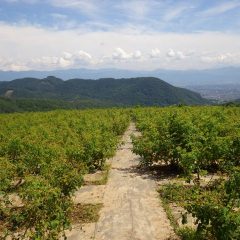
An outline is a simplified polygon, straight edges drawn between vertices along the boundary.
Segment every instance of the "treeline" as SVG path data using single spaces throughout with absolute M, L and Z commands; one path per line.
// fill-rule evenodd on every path
M 79 99 L 72 101 L 66 101 L 58 99 L 28 99 L 24 98 L 16 99 L 12 99 L 1 97 L 0 98 L 0 113 L 4 113 L 25 112 L 36 112 L 49 111 L 59 109 L 77 109 L 96 108 L 111 107 L 115 105 L 110 102 L 103 101 L 91 99 Z

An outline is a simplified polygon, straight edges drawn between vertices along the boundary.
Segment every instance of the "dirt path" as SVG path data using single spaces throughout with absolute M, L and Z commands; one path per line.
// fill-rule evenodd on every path
M 123 136 L 124 143 L 118 151 L 112 161 L 112 167 L 103 198 L 104 206 L 100 214 L 100 218 L 95 227 L 94 240 L 161 240 L 168 239 L 172 236 L 174 236 L 172 228 L 162 207 L 156 191 L 156 185 L 155 181 L 147 176 L 148 175 L 139 174 L 136 167 L 139 161 L 139 157 L 132 153 L 132 144 L 130 136 L 132 134 L 137 134 L 134 124 L 131 124 L 129 128 Z

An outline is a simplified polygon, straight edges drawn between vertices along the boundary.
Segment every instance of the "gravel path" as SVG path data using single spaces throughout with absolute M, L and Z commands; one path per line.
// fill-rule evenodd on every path
M 134 124 L 131 124 L 123 137 L 124 144 L 122 146 L 117 152 L 112 161 L 112 168 L 110 172 L 109 179 L 105 189 L 103 200 L 104 206 L 100 213 L 100 218 L 95 228 L 94 239 L 97 240 L 156 240 L 173 239 L 174 234 L 163 208 L 162 208 L 160 200 L 156 191 L 156 184 L 155 180 L 150 178 L 146 175 L 140 174 L 136 167 L 139 161 L 139 157 L 131 152 L 132 149 L 131 134 L 137 134 Z

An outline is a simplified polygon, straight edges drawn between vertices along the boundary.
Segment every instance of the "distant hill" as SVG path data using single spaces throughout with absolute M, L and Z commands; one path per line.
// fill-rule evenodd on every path
M 157 78 L 149 77 L 122 79 L 116 79 L 108 78 L 96 80 L 72 79 L 67 81 L 51 76 L 43 79 L 29 78 L 24 78 L 15 80 L 8 82 L 0 82 L 0 96 L 9 99 L 8 101 L 14 101 L 18 103 L 24 99 L 23 103 L 32 106 L 26 99 L 35 99 L 35 106 L 43 103 L 39 103 L 40 99 L 51 100 L 51 104 L 48 102 L 44 104 L 56 105 L 56 109 L 61 105 L 65 108 L 95 107 L 122 106 L 132 106 L 136 105 L 151 106 L 165 106 L 175 104 L 206 104 L 207 100 L 202 98 L 198 93 L 182 88 L 175 87 Z M 60 104 L 55 101 L 63 101 Z
M 240 67 L 226 67 L 222 68 L 218 68 L 198 70 L 176 70 L 158 69 L 150 71 L 136 70 L 116 69 L 112 68 L 106 69 L 88 69 L 84 68 L 76 69 L 54 70 L 50 71 L 0 71 L 0 81 L 7 81 L 19 78 L 29 77 L 34 78 L 44 78 L 49 75 L 58 77 L 65 80 L 70 79 L 76 78 L 87 79 L 112 78 L 125 78 L 146 77 L 150 76 L 159 78 L 163 79 L 167 82 L 176 86 L 186 87 L 189 86 L 214 85 L 231 84 L 240 84 Z
M 34 99 L 30 98 L 26 99 L 10 99 L 2 97 L 0 97 L 0 113 L 24 112 L 41 111 L 48 111 L 58 109 L 77 109 L 94 108 L 109 107 L 113 106 L 108 103 L 101 101 L 96 101 L 89 99 L 85 99 L 74 101 L 67 101 L 55 99 Z
M 230 101 L 223 103 L 223 105 L 228 106 L 238 106 L 239 108 L 240 104 L 240 99 L 236 99 L 232 101 Z

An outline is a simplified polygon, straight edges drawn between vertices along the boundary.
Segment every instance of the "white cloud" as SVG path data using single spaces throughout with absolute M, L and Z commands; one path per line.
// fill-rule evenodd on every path
M 69 60 L 72 58 L 73 54 L 72 54 L 68 52 L 63 52 L 63 55 L 64 59 Z
M 38 70 L 39 68 L 42 69 L 55 69 L 57 67 L 61 67 L 60 58 L 59 58 L 55 56 L 42 56 L 44 57 L 34 58 L 36 59 L 31 59 L 28 63 L 28 65 L 32 67 L 33 69 L 36 66 L 38 66 Z
M 174 51 L 173 49 L 169 49 L 167 53 L 166 52 L 167 57 L 175 60 L 182 60 L 186 58 L 188 56 L 181 51 Z
M 142 54 L 140 50 L 138 50 L 134 52 L 133 55 L 132 55 L 134 59 L 141 59 L 142 58 Z
M 240 63 L 240 58 L 239 60 L 240 54 L 240 53 L 235 54 L 227 53 L 220 53 L 222 54 L 212 55 L 203 55 L 201 58 L 202 61 L 208 63 L 213 64 L 211 63 L 218 64 L 229 64 Z
M 51 15 L 54 19 L 62 21 L 66 21 L 68 17 L 67 15 L 56 13 L 52 13 Z
M 4 70 L 17 71 L 21 71 L 30 70 L 30 69 L 27 65 L 16 60 L 15 60 L 8 58 L 0 58 L 0 70 Z
M 49 0 L 48 3 L 56 7 L 63 8 L 68 8 L 77 10 L 87 15 L 94 16 L 98 10 L 99 10 L 98 5 L 96 0 L 59 0 Z
M 167 10 L 166 11 L 166 12 L 163 17 L 163 20 L 167 22 L 179 17 L 187 10 L 193 8 L 190 6 L 177 6 L 175 7 L 171 5 L 171 7 Z
M 177 59 L 181 60 L 186 58 L 186 55 L 181 51 L 177 51 L 176 53 Z
M 169 49 L 167 53 L 167 56 L 171 58 L 176 56 L 176 54 L 174 50 L 173 49 Z
M 139 50 L 135 50 L 137 51 L 131 52 L 129 53 L 122 49 L 123 48 L 117 47 L 119 48 L 116 48 L 112 55 L 112 59 L 115 60 L 126 60 L 124 61 L 128 60 L 135 59 L 135 60 L 143 58 L 142 57 L 142 52 Z
M 151 58 L 159 58 L 161 53 L 159 49 L 157 48 L 155 48 L 151 50 L 150 55 Z
M 55 31 L 48 29 L 26 25 L 16 26 L 0 22 L 0 50 L 2 61 L 0 61 L 0 70 L 28 68 L 29 69 L 45 69 L 79 67 L 99 68 L 114 67 L 132 69 L 143 69 L 148 70 L 158 68 L 185 69 L 214 67 L 218 61 L 210 61 L 207 57 L 211 58 L 226 53 L 234 55 L 234 57 L 229 56 L 222 61 L 223 64 L 228 64 L 239 65 L 239 51 L 240 34 L 228 34 L 216 32 L 201 32 L 188 34 L 176 33 L 146 32 L 138 29 L 126 28 L 119 28 L 115 30 L 91 32 L 85 29 L 63 30 Z M 157 60 L 160 56 L 162 61 Z M 157 45 L 157 49 L 152 47 Z M 220 59 L 225 57 L 219 57 Z
M 118 3 L 114 7 L 124 15 L 132 20 L 144 21 L 144 22 L 155 26 L 159 26 L 163 22 L 168 22 L 180 17 L 184 14 L 189 10 L 191 10 L 195 7 L 193 3 L 188 3 L 181 1 L 174 3 L 174 5 L 172 1 L 146 0 L 131 0 L 127 1 L 126 0 L 122 1 L 115 1 Z
M 72 66 L 72 61 L 66 59 L 62 57 L 60 57 L 58 61 L 59 65 L 59 67 L 64 68 Z
M 35 69 L 51 69 L 64 68 L 73 67 L 73 68 L 93 65 L 94 63 L 92 60 L 92 56 L 88 53 L 84 51 L 81 50 L 74 53 L 64 52 L 63 52 L 61 56 L 45 56 L 38 58 L 31 59 L 27 64 L 30 68 Z
M 81 50 L 79 51 L 74 55 L 75 59 L 84 60 L 82 61 L 90 62 L 92 60 L 92 56 L 88 53 L 84 51 Z
M 119 47 L 117 48 L 116 48 L 112 55 L 112 58 L 116 60 L 124 60 L 129 59 L 133 56 L 132 55 L 131 53 L 128 53 L 121 48 Z
M 116 9 L 119 9 L 123 11 L 128 17 L 132 18 L 141 19 L 146 17 L 150 10 L 152 6 L 152 4 L 156 1 L 151 0 L 147 1 L 141 0 L 133 0 L 129 1 L 122 1 L 118 2 L 115 6 Z
M 222 14 L 230 10 L 240 7 L 240 2 L 238 1 L 225 1 L 227 2 L 223 2 L 217 5 L 202 12 L 201 15 L 208 17 L 210 16 L 214 16 L 220 14 Z

